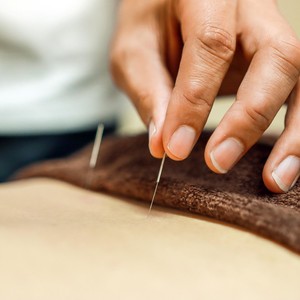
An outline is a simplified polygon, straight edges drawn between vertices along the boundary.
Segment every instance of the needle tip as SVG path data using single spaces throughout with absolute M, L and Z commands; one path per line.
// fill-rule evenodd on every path
M 157 191 L 161 176 L 165 160 L 166 156 L 166 153 L 164 153 L 161 163 L 157 178 L 155 187 L 154 191 L 150 205 L 148 212 L 147 217 L 150 215 L 154 201 Z

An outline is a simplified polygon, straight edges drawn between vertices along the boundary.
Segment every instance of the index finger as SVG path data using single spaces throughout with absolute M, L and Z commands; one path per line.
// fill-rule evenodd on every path
M 165 151 L 170 158 L 177 160 L 182 160 L 188 156 L 203 129 L 211 109 L 211 107 L 216 96 L 233 57 L 235 49 L 236 35 L 235 21 L 236 7 L 236 1 L 230 0 L 223 1 L 215 0 L 183 0 L 178 2 L 175 8 L 181 25 L 182 34 L 184 45 L 181 61 L 176 81 L 168 107 L 163 130 L 163 142 Z

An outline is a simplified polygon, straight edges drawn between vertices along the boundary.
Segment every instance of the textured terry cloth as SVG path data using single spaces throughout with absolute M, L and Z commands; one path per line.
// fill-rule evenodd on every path
M 251 149 L 232 171 L 225 175 L 214 174 L 206 166 L 203 158 L 204 148 L 209 135 L 204 133 L 189 158 L 182 162 L 166 160 L 154 203 L 195 213 L 240 226 L 285 245 L 300 254 L 300 185 L 296 184 L 294 188 L 286 194 L 273 194 L 267 191 L 263 184 L 261 177 L 262 168 L 271 149 L 270 146 L 258 144 Z M 91 146 L 67 159 L 47 162 L 24 169 L 17 178 L 36 177 L 48 177 L 62 180 L 91 190 L 111 193 L 150 202 L 154 188 L 160 164 L 160 160 L 152 158 L 149 153 L 146 134 L 132 137 L 111 137 L 106 139 L 101 146 L 98 164 L 95 170 L 88 172 L 88 163 L 91 152 Z

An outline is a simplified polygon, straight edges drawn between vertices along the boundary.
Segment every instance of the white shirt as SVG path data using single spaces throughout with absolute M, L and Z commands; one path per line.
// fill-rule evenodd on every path
M 100 121 L 109 121 L 116 117 L 118 104 L 117 100 L 120 96 L 113 87 L 108 70 L 108 47 L 113 28 L 117 0 L 0 0 L 0 134 L 19 134 L 75 131 L 89 128 Z

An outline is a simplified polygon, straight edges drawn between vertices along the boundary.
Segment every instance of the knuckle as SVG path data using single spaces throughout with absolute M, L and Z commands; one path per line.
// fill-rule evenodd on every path
M 152 101 L 154 97 L 154 95 L 148 91 L 143 90 L 139 90 L 138 92 L 137 90 L 137 103 L 138 103 L 142 106 L 148 106 Z
M 134 96 L 132 97 L 132 101 L 136 109 L 139 113 L 143 122 L 146 124 L 148 124 L 150 120 L 150 112 L 152 111 L 152 107 L 154 96 L 154 94 L 144 90 L 137 90 Z
M 226 30 L 216 26 L 210 25 L 206 25 L 203 30 L 196 35 L 197 40 L 200 41 L 200 45 L 208 52 L 212 55 L 217 57 L 227 62 L 231 61 L 235 51 L 235 37 Z
M 252 124 L 253 128 L 257 129 L 260 133 L 263 133 L 269 126 L 272 120 L 271 118 L 266 111 L 266 108 L 263 106 L 254 105 L 250 106 L 249 105 L 244 107 L 244 111 L 248 120 L 250 120 L 251 124 Z
M 113 46 L 110 52 L 109 61 L 110 72 L 111 72 L 113 78 L 118 85 L 122 85 L 126 80 L 126 82 L 131 80 L 133 66 L 136 65 L 137 58 L 140 57 L 140 50 L 136 44 L 132 43 L 124 44 L 119 45 Z
M 144 110 L 149 111 L 152 106 L 153 100 L 155 97 L 154 93 L 152 93 L 143 89 L 141 90 L 136 91 L 136 101 L 135 101 L 138 111 Z
M 110 51 L 109 62 L 109 64 L 111 73 L 114 80 L 117 81 L 120 76 L 122 65 L 122 61 L 124 61 L 124 57 L 126 56 L 125 51 L 124 49 L 115 47 Z
M 207 113 L 209 113 L 211 109 L 212 105 L 208 98 L 204 96 L 203 92 L 200 88 L 193 86 L 187 89 L 182 93 L 182 98 L 185 103 L 195 109 L 203 111 L 203 110 Z
M 275 62 L 280 71 L 288 76 L 291 80 L 296 81 L 300 74 L 300 41 L 293 37 L 288 38 L 280 38 L 272 42 L 271 45 L 272 50 Z

